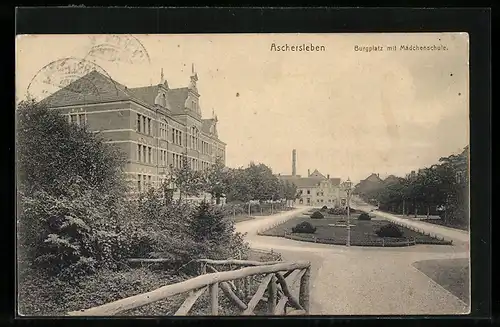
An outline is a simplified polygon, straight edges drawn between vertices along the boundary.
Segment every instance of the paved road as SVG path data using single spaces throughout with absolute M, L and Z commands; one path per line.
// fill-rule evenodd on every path
M 277 237 L 257 236 L 257 230 L 294 217 L 311 208 L 301 207 L 293 211 L 242 222 L 236 225 L 236 231 L 247 233 L 246 239 L 253 248 L 268 250 L 272 249 L 281 252 L 285 260 L 309 260 L 312 266 L 311 313 L 321 315 L 423 315 L 466 314 L 470 310 L 466 304 L 412 266 L 415 261 L 435 259 L 468 258 L 468 253 L 464 247 L 456 246 L 440 246 L 420 245 L 402 248 L 388 248 L 350 247 L 302 242 Z

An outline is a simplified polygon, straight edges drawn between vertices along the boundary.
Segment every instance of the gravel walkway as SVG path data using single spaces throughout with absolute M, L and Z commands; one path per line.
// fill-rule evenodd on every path
M 417 269 L 412 264 L 417 261 L 435 259 L 468 258 L 467 246 L 461 245 L 448 246 L 438 245 L 422 245 L 400 248 L 349 247 L 302 242 L 276 237 L 258 236 L 257 231 L 294 217 L 310 209 L 309 207 L 301 207 L 292 211 L 258 218 L 236 224 L 236 231 L 247 233 L 246 239 L 253 248 L 268 250 L 272 249 L 282 253 L 285 260 L 309 260 L 312 266 L 311 314 L 326 315 L 425 315 L 466 314 L 470 311 L 466 304 Z

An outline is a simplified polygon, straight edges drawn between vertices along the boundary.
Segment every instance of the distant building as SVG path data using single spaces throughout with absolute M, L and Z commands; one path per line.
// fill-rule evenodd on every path
M 389 175 L 388 177 L 383 180 L 384 184 L 389 185 L 387 184 L 392 184 L 396 183 L 400 181 L 400 179 L 394 175 Z
M 315 169 L 311 174 L 309 169 L 308 172 L 308 177 L 303 177 L 296 174 L 296 150 L 294 149 L 292 153 L 292 175 L 278 175 L 279 179 L 283 181 L 287 181 L 296 185 L 299 195 L 298 204 L 313 206 L 325 206 L 330 207 L 346 205 L 346 193 L 340 189 L 340 178 L 330 178 L 330 175 L 325 176 Z
M 362 194 L 370 192 L 378 188 L 382 185 L 383 185 L 384 181 L 380 178 L 378 173 L 372 173 L 372 174 L 363 180 L 361 180 L 359 184 L 356 185 L 355 189 L 355 193 L 360 194 Z
M 226 144 L 219 139 L 217 129 L 218 118 L 212 113 L 212 117 L 207 119 L 202 118 L 197 85 L 198 77 L 193 68 L 189 86 L 180 88 L 170 88 L 162 73 L 160 83 L 156 85 L 132 88 L 123 85 L 96 71 L 90 73 L 42 100 L 43 104 L 68 118 L 68 122 L 81 125 L 85 124 L 90 131 L 100 132 L 108 143 L 112 143 L 126 154 L 127 160 L 125 169 L 128 180 L 135 183 L 135 191 L 144 191 L 147 185 L 154 185 L 165 179 L 170 172 L 171 167 L 180 167 L 182 163 L 181 159 L 183 154 L 187 156 L 189 166 L 194 170 L 203 170 L 212 165 L 219 156 L 225 163 L 226 151 Z

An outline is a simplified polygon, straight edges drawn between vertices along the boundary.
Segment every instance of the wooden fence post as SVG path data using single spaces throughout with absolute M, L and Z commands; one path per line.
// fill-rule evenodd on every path
M 299 297 L 299 301 L 301 305 L 304 309 L 307 315 L 308 314 L 309 314 L 310 309 L 309 296 L 310 288 L 309 290 L 310 278 L 310 266 L 309 266 L 301 278 L 300 283 Z
M 277 286 L 276 282 L 277 280 L 276 276 L 273 275 L 270 282 L 268 286 L 268 314 L 273 315 L 275 314 L 277 298 Z
M 249 295 L 249 277 L 244 277 L 243 279 L 244 295 L 245 300 L 247 300 L 247 299 Z
M 211 306 L 211 313 L 213 316 L 217 316 L 218 314 L 218 284 L 217 282 L 211 285 L 210 284 Z

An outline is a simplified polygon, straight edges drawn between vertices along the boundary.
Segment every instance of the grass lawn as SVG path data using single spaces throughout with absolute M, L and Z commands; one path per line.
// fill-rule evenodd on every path
M 439 219 L 421 219 L 420 221 L 424 222 L 438 225 L 446 227 L 454 228 L 462 230 L 467 231 L 469 230 L 468 226 L 464 225 L 456 225 L 448 223 L 443 222 L 443 220 Z
M 298 236 L 305 239 L 317 239 L 320 244 L 322 238 L 327 244 L 330 239 L 335 243 L 345 243 L 347 239 L 347 231 L 346 227 L 328 226 L 331 224 L 345 224 L 346 216 L 335 216 L 323 213 L 325 218 L 321 219 L 312 219 L 307 215 L 291 219 L 282 224 L 263 233 L 263 235 L 284 237 L 286 231 L 286 235 Z M 378 228 L 389 223 L 387 220 L 379 220 L 361 221 L 356 219 L 360 214 L 355 214 L 350 218 L 351 230 L 351 241 L 354 245 L 357 243 L 380 243 L 383 239 L 374 233 Z M 415 239 L 417 243 L 441 242 L 433 238 L 399 226 L 403 233 L 403 239 L 398 239 L 403 242 L 406 238 Z M 310 222 L 316 229 L 315 234 L 292 233 L 292 228 L 304 221 Z M 389 240 L 387 237 L 385 241 Z
M 428 260 L 415 262 L 413 265 L 422 272 L 437 283 L 464 302 L 470 305 L 469 296 L 469 259 L 441 259 L 439 260 Z

